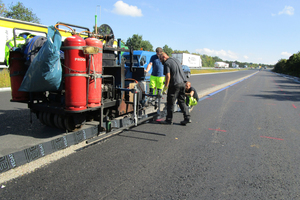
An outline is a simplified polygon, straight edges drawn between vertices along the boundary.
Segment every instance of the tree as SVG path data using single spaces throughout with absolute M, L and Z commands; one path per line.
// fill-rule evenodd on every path
M 219 62 L 224 61 L 222 59 L 217 56 L 211 57 L 214 58 L 212 59 L 216 61 L 214 62 Z
M 185 50 L 184 51 L 178 50 L 174 50 L 173 53 L 188 53 L 189 55 L 189 51 Z
M 142 36 L 138 35 L 139 34 L 135 34 L 130 38 L 128 38 L 126 42 L 126 46 L 128 46 L 128 47 L 133 49 L 134 50 L 140 50 L 142 41 Z
M 5 12 L 4 16 L 8 18 L 21 20 L 24 21 L 36 23 L 40 23 L 40 19 L 33 13 L 31 9 L 25 7 L 22 2 L 17 2 L 17 4 L 15 5 L 11 4 L 9 7 L 8 11 Z
M 163 51 L 170 57 L 171 57 L 173 52 L 172 48 L 170 48 L 166 45 L 164 46 L 163 47 Z
M 5 4 L 1 2 L 3 1 L 1 0 L 0 1 L 0 16 L 3 17 L 5 16 L 5 14 L 7 11 L 5 7 Z
M 128 38 L 126 42 L 126 46 L 131 47 L 129 48 L 133 48 L 133 50 L 142 50 L 140 49 L 147 51 L 153 51 L 153 47 L 149 41 L 145 41 L 142 39 L 142 35 L 135 34 L 130 38 Z
M 142 41 L 141 48 L 145 51 L 153 51 L 153 47 L 151 43 L 148 41 Z
M 286 73 L 293 76 L 298 76 L 299 78 L 300 74 L 300 52 L 297 53 L 290 56 L 286 63 Z
M 282 59 L 280 60 L 275 64 L 274 69 L 273 71 L 279 73 L 284 73 L 286 70 L 285 71 L 286 65 L 287 60 L 286 59 Z
M 288 60 L 284 59 L 279 60 L 275 65 L 273 70 L 274 72 L 286 74 L 294 76 L 300 77 L 300 52 L 299 52 L 290 56 Z
M 202 64 L 203 67 L 214 67 L 215 62 L 221 61 L 223 60 L 216 56 L 214 57 L 209 56 L 204 54 L 205 55 L 199 55 L 201 56 Z

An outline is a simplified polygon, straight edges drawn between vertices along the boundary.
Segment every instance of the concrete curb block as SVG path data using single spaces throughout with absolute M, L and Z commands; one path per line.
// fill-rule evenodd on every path
M 6 87 L 4 88 L 0 88 L 0 92 L 11 91 L 11 88 L 10 87 Z
M 300 78 L 288 75 L 274 72 L 272 72 L 279 76 L 286 78 L 295 82 L 300 83 Z

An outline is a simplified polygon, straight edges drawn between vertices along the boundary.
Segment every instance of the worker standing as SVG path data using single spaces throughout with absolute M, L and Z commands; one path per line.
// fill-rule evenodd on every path
M 183 112 L 184 120 L 180 122 L 182 125 L 186 125 L 187 123 L 191 123 L 191 121 L 189 111 L 185 103 L 185 87 L 186 77 L 184 73 L 180 63 L 177 59 L 173 58 L 171 58 L 164 52 L 159 55 L 160 60 L 164 66 L 165 82 L 165 83 L 163 91 L 163 94 L 165 94 L 167 89 L 167 114 L 166 119 L 165 121 L 161 121 L 162 124 L 173 124 L 172 118 L 173 118 L 174 105 L 176 100 L 178 101 L 178 104 L 180 108 Z
M 161 96 L 164 85 L 165 78 L 164 75 L 164 67 L 159 58 L 158 55 L 162 53 L 163 52 L 162 48 L 158 47 L 156 49 L 156 55 L 151 56 L 150 61 L 145 71 L 146 72 L 148 73 L 153 66 L 152 72 L 150 77 L 150 81 L 149 86 L 150 90 L 149 93 L 155 95 Z M 157 107 L 158 99 L 156 99 L 155 104 L 156 108 Z

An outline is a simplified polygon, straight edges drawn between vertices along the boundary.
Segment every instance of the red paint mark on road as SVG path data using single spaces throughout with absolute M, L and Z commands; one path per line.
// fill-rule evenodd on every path
M 213 130 L 223 132 L 228 132 L 226 130 L 216 129 L 209 128 L 209 130 Z
M 260 136 L 260 137 L 265 138 L 277 140 L 283 140 L 285 139 L 271 137 L 264 136 Z
M 296 109 L 297 108 L 293 103 L 292 106 Z

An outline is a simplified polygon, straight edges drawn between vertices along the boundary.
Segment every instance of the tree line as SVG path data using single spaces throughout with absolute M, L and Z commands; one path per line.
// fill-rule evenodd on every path
M 0 0 L 0 16 L 3 17 L 25 21 L 36 23 L 40 23 L 40 19 L 33 13 L 31 9 L 25 7 L 22 2 L 18 2 L 15 4 L 11 3 L 7 8 L 4 3 Z
M 274 67 L 273 71 L 279 73 L 281 73 L 293 76 L 300 77 L 300 52 L 294 54 L 287 59 L 282 59 L 277 62 Z
M 1 0 L 0 0 L 0 16 L 8 18 L 15 19 L 36 23 L 40 23 L 40 19 L 33 13 L 31 9 L 27 8 L 20 1 L 15 4 L 11 3 L 7 8 Z M 143 35 L 133 34 L 133 36 L 128 38 L 126 42 L 122 41 L 123 45 L 124 43 L 126 47 L 133 48 L 133 50 L 137 50 L 154 51 L 152 44 L 147 40 L 143 40 Z M 214 67 L 214 62 L 224 61 L 220 58 L 216 56 L 201 55 L 197 53 L 191 53 L 186 50 L 172 50 L 172 48 L 167 45 L 162 46 L 163 51 L 171 57 L 173 53 L 185 53 L 197 55 L 201 56 L 202 62 L 202 67 Z M 249 67 L 255 67 L 264 65 L 265 66 L 269 66 L 269 65 L 249 63 L 236 61 L 227 61 L 227 60 L 223 62 L 227 62 L 231 68 L 233 63 L 234 63 L 242 67 L 246 65 Z M 277 65 L 283 66 L 284 61 L 278 61 L 281 62 Z M 98 32 L 100 31 L 100 27 L 101 26 L 97 27 Z M 290 67 L 284 67 L 286 69 Z M 290 66 L 291 64 L 287 65 Z
M 200 56 L 202 61 L 202 66 L 205 67 L 214 67 L 215 62 L 224 62 L 228 63 L 230 67 L 232 67 L 234 63 L 240 67 L 241 69 L 245 66 L 255 68 L 259 66 L 273 67 L 272 65 L 268 65 L 260 63 L 252 63 L 244 62 L 223 60 L 217 56 L 210 56 L 203 54 L 203 55 L 196 53 L 191 53 L 187 50 L 172 50 L 172 48 L 167 45 L 162 46 L 164 52 L 168 54 L 168 56 L 172 57 L 172 53 L 186 53 Z M 124 42 L 125 45 L 132 48 L 135 50 L 154 51 L 152 44 L 148 41 L 143 39 L 142 35 L 134 34 L 133 35 L 133 36 L 128 38 L 126 42 Z

